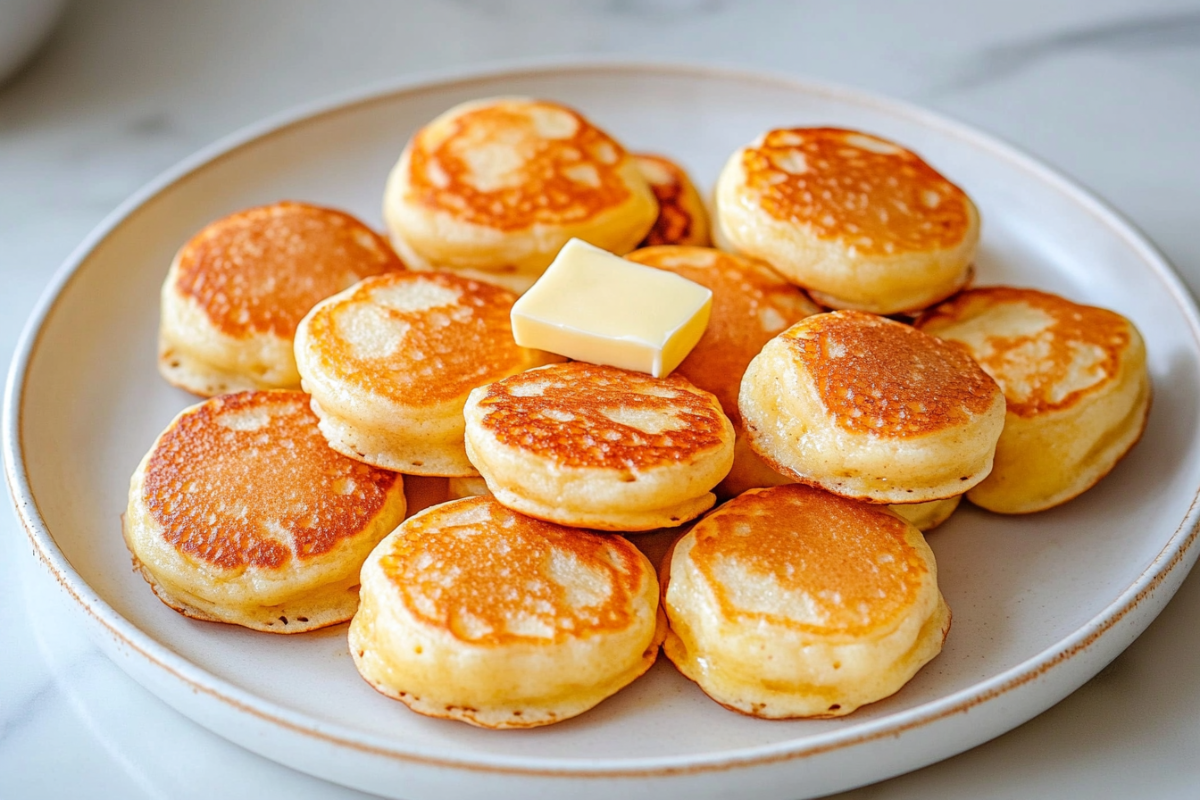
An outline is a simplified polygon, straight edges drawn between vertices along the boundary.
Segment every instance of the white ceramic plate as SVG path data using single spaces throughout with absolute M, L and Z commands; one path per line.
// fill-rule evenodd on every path
M 790 798 L 828 793 L 907 771 L 967 749 L 1025 721 L 1073 691 L 1129 644 L 1161 609 L 1194 563 L 1200 462 L 1200 323 L 1183 287 L 1154 249 L 1112 211 L 1049 169 L 986 136 L 924 111 L 850 91 L 783 78 L 692 67 L 602 64 L 544 66 L 401 85 L 257 127 L 190 160 L 119 209 L 71 258 L 34 315 L 14 361 L 5 404 L 5 465 L 10 487 L 36 552 L 114 661 L 171 705 L 237 743 L 308 773 L 392 797 L 640 797 L 732 795 Z M 966 508 L 930 537 L 955 622 L 944 652 L 897 695 L 840 720 L 769 722 L 742 717 L 717 706 L 662 659 L 646 677 L 578 719 L 532 731 L 490 732 L 421 717 L 374 693 L 356 674 L 346 648 L 344 626 L 310 635 L 278 637 L 188 620 L 158 602 L 131 566 L 119 529 L 130 474 L 159 431 L 192 398 L 165 385 L 154 368 L 158 288 L 177 247 L 207 221 L 247 206 L 290 197 L 341 207 L 377 222 L 385 176 L 409 134 L 437 113 L 467 98 L 528 93 L 576 105 L 635 151 L 658 151 L 680 158 L 701 182 L 710 186 L 727 154 L 770 126 L 829 123 L 877 132 L 914 148 L 975 198 L 985 220 L 978 281 L 1041 287 L 1128 314 L 1146 335 L 1156 395 L 1145 439 L 1111 476 L 1082 498 L 1051 512 L 1009 519 Z

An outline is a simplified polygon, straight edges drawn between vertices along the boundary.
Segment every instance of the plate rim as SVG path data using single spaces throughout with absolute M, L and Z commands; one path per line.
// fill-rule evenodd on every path
M 1200 311 L 1170 262 L 1137 226 L 1082 184 L 999 137 L 915 104 L 835 83 L 781 72 L 704 62 L 614 57 L 524 59 L 430 71 L 375 83 L 284 110 L 225 135 L 164 171 L 115 208 L 85 237 L 53 275 L 22 330 L 6 379 L 2 422 L 4 471 L 16 513 L 40 562 L 72 600 L 120 645 L 188 687 L 265 722 L 335 745 L 402 762 L 478 772 L 563 778 L 643 778 L 726 771 L 806 758 L 899 735 L 977 707 L 1041 677 L 1091 647 L 1161 587 L 1183 565 L 1180 583 L 1197 555 L 1190 551 L 1200 533 L 1200 485 L 1181 522 L 1146 568 L 1108 604 L 1076 630 L 1018 665 L 962 690 L 902 712 L 831 733 L 818 742 L 800 745 L 794 740 L 709 754 L 638 758 L 541 758 L 475 752 L 464 758 L 418 747 L 399 748 L 381 737 L 322 722 L 243 690 L 175 653 L 118 613 L 72 567 L 43 520 L 25 470 L 22 434 L 25 376 L 37 352 L 41 333 L 58 302 L 91 254 L 111 235 L 160 194 L 246 146 L 326 116 L 410 94 L 481 81 L 558 73 L 597 74 L 607 71 L 765 83 L 878 110 L 957 137 L 1048 184 L 1089 213 L 1130 247 L 1163 284 L 1187 320 L 1195 355 L 1200 356 Z

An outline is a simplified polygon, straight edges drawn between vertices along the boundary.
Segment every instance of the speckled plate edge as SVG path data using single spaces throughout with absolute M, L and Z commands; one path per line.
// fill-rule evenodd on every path
M 653 72 L 659 74 L 774 84 L 895 115 L 963 140 L 1056 189 L 1125 241 L 1169 291 L 1188 323 L 1193 344 L 1200 351 L 1200 316 L 1186 288 L 1159 251 L 1129 222 L 1101 200 L 1041 162 L 994 137 L 915 106 L 834 85 L 776 74 L 707 65 L 615 59 L 525 61 L 501 67 L 453 70 L 380 85 L 276 115 L 216 142 L 161 175 L 118 207 L 78 246 L 52 279 L 22 332 L 7 379 L 3 413 L 4 469 L 16 511 L 39 560 L 88 620 L 89 630 L 112 656 L 117 652 L 134 657 L 138 663 L 117 663 L 166 700 L 160 681 L 177 682 L 196 695 L 221 704 L 260 723 L 363 754 L 408 764 L 497 775 L 578 779 L 659 778 L 731 771 L 795 761 L 901 736 L 980 708 L 1065 668 L 1084 652 L 1106 651 L 1085 672 L 1073 674 L 1054 692 L 1043 692 L 1040 699 L 988 726 L 987 733 L 921 754 L 902 766 L 892 765 L 843 783 L 843 788 L 923 766 L 994 737 L 1041 712 L 1078 687 L 1140 634 L 1176 591 L 1196 559 L 1195 541 L 1200 530 L 1199 486 L 1183 519 L 1149 566 L 1103 610 L 1069 636 L 1025 662 L 972 687 L 906 711 L 830 733 L 819 742 L 787 742 L 706 756 L 644 759 L 535 759 L 472 753 L 455 756 L 413 748 L 400 751 L 392 742 L 315 721 L 234 687 L 174 653 L 128 622 L 95 592 L 68 563 L 41 516 L 26 475 L 21 447 L 21 420 L 25 375 L 38 346 L 41 329 L 59 298 L 90 253 L 137 210 L 174 183 L 246 144 L 310 119 L 413 92 L 460 86 L 479 80 L 539 75 L 547 72 L 585 74 Z M 209 715 L 193 711 L 190 715 L 216 730 Z M 298 768 L 338 780 L 319 768 L 293 763 Z M 241 743 L 275 758 L 269 751 L 241 739 Z

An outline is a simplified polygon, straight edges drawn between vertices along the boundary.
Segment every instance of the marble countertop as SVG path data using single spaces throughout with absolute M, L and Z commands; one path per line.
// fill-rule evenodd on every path
M 947 0 L 783 2 L 719 0 L 424 0 L 325 4 L 310 0 L 217 1 L 205 3 L 90 0 L 73 4 L 45 51 L 0 89 L 0 352 L 11 353 L 25 318 L 53 272 L 91 228 L 138 187 L 192 151 L 246 124 L 291 106 L 397 76 L 521 57 L 614 54 L 761 67 L 849 84 L 913 101 L 997 134 L 1042 158 L 1098 193 L 1140 226 L 1175 265 L 1195 295 L 1200 286 L 1200 3 L 1157 0 L 1011 0 L 986 4 Z M 257 798 L 345 798 L 364 795 L 289 770 L 234 746 L 178 714 L 131 680 L 87 640 L 11 514 L 0 518 L 0 797 Z M 1028 724 L 972 751 L 908 775 L 841 795 L 845 798 L 1195 798 L 1200 779 L 1200 576 L 1196 573 L 1140 639 L 1081 690 Z

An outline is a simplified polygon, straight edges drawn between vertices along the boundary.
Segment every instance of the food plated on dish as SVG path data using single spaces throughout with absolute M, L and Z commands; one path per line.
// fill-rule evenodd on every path
M 204 396 L 221 387 L 299 385 L 303 391 L 227 393 L 183 413 L 148 453 L 131 484 L 125 537 L 143 574 L 166 604 L 190 616 L 288 634 L 342 622 L 363 602 L 350 628 L 350 653 L 369 684 L 420 713 L 491 727 L 544 726 L 582 713 L 647 671 L 664 639 L 669 660 L 717 702 L 753 717 L 839 717 L 895 693 L 943 648 L 951 618 L 923 532 L 943 523 L 965 497 L 1001 514 L 1046 510 L 1095 485 L 1135 444 L 1148 416 L 1150 389 L 1142 337 L 1125 317 L 1043 293 L 1002 287 L 961 290 L 971 281 L 981 218 L 966 193 L 909 150 L 874 134 L 835 128 L 775 128 L 732 155 L 717 182 L 714 237 L 726 250 L 703 247 L 709 225 L 688 175 L 667 159 L 636 156 L 574 109 L 549 101 L 506 97 L 456 106 L 414 134 L 389 177 L 383 205 L 392 245 L 346 214 L 284 202 L 219 219 L 183 246 L 164 282 L 160 366 L 168 380 Z M 398 473 L 453 478 L 447 497 L 407 520 Z M 639 532 L 676 528 L 679 534 L 656 571 L 636 549 Z M 227 352 L 203 373 L 195 355 L 220 336 Z M 998 458 L 1002 500 L 984 490 Z
M 130 201 L 79 248 L 37 312 L 14 362 L 6 431 L 8 477 L 32 547 L 80 625 L 112 660 L 165 702 L 228 740 L 296 769 L 388 797 L 438 797 L 460 789 L 479 797 L 524 796 L 535 790 L 598 798 L 620 793 L 717 797 L 740 791 L 783 799 L 826 794 L 913 769 L 974 746 L 1048 709 L 1116 656 L 1164 606 L 1194 561 L 1192 504 L 1200 479 L 1193 398 L 1200 392 L 1200 319 L 1176 275 L 1142 234 L 1069 179 L 981 132 L 897 101 L 799 79 L 675 65 L 569 64 L 401 84 L 261 124 L 183 163 Z M 926 538 L 937 558 L 937 583 L 955 617 L 942 651 L 896 694 L 839 718 L 769 723 L 726 711 L 665 659 L 588 712 L 554 726 L 505 734 L 417 714 L 377 693 L 357 675 L 342 625 L 287 638 L 184 618 L 159 601 L 135 571 L 118 528 L 132 473 L 157 436 L 194 398 L 164 382 L 155 368 L 155 337 L 164 272 L 181 246 L 213 220 L 288 197 L 344 210 L 384 232 L 378 206 L 386 177 L 410 135 L 443 111 L 472 98 L 502 95 L 553 98 L 568 102 L 635 153 L 662 153 L 684 166 L 707 197 L 729 154 L 779 125 L 852 128 L 903 144 L 968 193 L 982 217 L 975 284 L 1031 287 L 1129 316 L 1144 336 L 1155 401 L 1143 439 L 1096 488 L 1051 511 L 1015 516 L 990 513 L 963 499 L 949 521 Z M 441 498 L 448 484 L 478 486 L 482 479 L 404 476 L 410 514 Z M 628 536 L 657 564 L 679 529 Z

